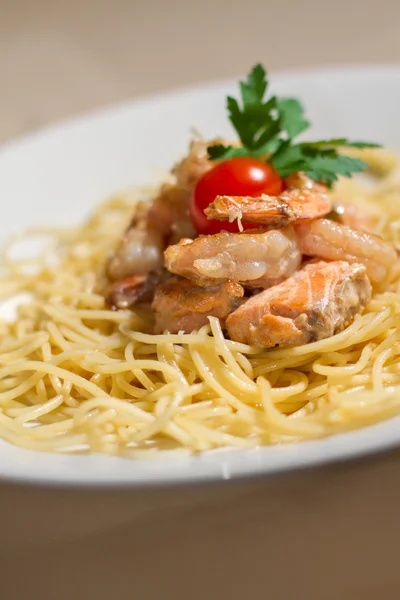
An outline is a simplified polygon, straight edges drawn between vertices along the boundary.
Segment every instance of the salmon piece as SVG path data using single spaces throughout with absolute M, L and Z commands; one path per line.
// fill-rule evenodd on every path
M 231 281 L 215 284 L 207 288 L 199 287 L 187 280 L 177 277 L 170 277 L 167 281 L 157 287 L 152 306 L 155 313 L 155 333 L 162 333 L 166 331 L 172 333 L 182 332 L 189 333 L 208 323 L 208 316 L 215 316 L 223 321 L 227 316 L 238 307 L 244 294 L 242 286 Z
M 226 319 L 226 328 L 231 339 L 236 341 L 268 348 L 276 346 L 299 345 L 327 338 L 345 329 L 363 309 L 371 298 L 372 289 L 364 265 L 352 264 L 342 261 L 328 263 L 320 261 L 315 263 L 310 263 L 284 282 L 260 293 L 249 299 Z
M 397 252 L 391 243 L 376 235 L 363 231 L 356 230 L 327 219 L 319 219 L 312 222 L 294 227 L 299 237 L 300 248 L 303 254 L 327 260 L 342 260 L 352 263 L 362 263 L 366 267 L 368 276 L 374 284 L 382 282 L 387 276 L 391 267 L 398 259 Z
M 218 196 L 204 211 L 208 219 L 225 220 L 231 222 L 238 220 L 239 228 L 241 221 L 261 225 L 273 229 L 278 229 L 293 223 L 300 223 L 323 216 L 331 211 L 331 202 L 327 194 L 327 188 L 315 182 L 303 174 L 299 173 L 290 176 L 287 180 L 288 189 L 278 196 L 274 197 L 265 194 L 259 197 L 235 196 Z
M 288 227 L 278 231 L 234 233 L 223 232 L 212 235 L 202 236 L 194 240 L 187 239 L 181 240 L 179 244 L 168 247 L 165 253 L 165 266 L 171 272 L 192 280 L 200 285 L 207 285 L 214 282 L 231 280 L 252 288 L 267 288 L 280 282 L 296 271 L 302 261 L 294 228 Z

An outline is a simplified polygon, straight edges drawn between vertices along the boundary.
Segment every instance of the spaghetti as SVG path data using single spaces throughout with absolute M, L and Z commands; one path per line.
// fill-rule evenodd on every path
M 208 325 L 189 334 L 152 335 L 152 312 L 143 307 L 130 311 L 109 311 L 100 292 L 107 258 L 130 219 L 135 198 L 126 193 L 100 206 L 85 225 L 67 230 L 34 230 L 22 238 L 42 236 L 49 242 L 35 258 L 21 259 L 15 254 L 22 237 L 12 240 L 4 250 L 0 286 L 0 300 L 20 302 L 14 318 L 0 323 L 0 437 L 8 442 L 34 450 L 58 452 L 96 452 L 134 456 L 151 456 L 156 452 L 176 450 L 198 452 L 221 447 L 248 447 L 322 437 L 374 423 L 400 413 L 400 264 L 394 264 L 389 278 L 376 290 L 370 303 L 346 330 L 330 338 L 294 348 L 264 350 L 225 339 L 218 320 L 211 317 Z M 364 152 L 376 179 L 371 188 L 360 180 L 339 181 L 332 196 L 352 202 L 375 220 L 377 233 L 399 245 L 400 241 L 400 188 L 395 157 L 383 151 L 369 150 Z

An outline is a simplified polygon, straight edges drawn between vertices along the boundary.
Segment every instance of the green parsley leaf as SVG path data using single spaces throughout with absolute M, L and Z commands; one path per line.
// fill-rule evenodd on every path
M 381 144 L 359 141 L 349 142 L 351 141 L 346 140 L 344 144 L 341 144 L 347 147 L 360 148 L 358 149 L 371 148 L 381 148 L 382 146 Z
M 227 160 L 235 157 L 242 156 L 249 156 L 248 149 L 241 147 L 225 146 L 221 144 L 210 146 L 207 148 L 210 160 Z
M 240 107 L 238 100 L 229 96 L 227 99 L 227 108 L 230 119 L 243 145 L 249 151 L 255 151 L 278 134 L 280 130 L 279 119 L 276 109 L 276 98 L 272 97 L 264 103 L 264 97 L 267 91 L 268 84 L 264 68 L 260 65 L 256 65 L 248 76 L 246 82 L 240 82 L 241 99 L 242 107 Z
M 367 148 L 377 148 L 381 147 L 379 144 L 367 142 L 357 141 L 352 142 L 345 138 L 334 138 L 332 139 L 319 141 L 317 142 L 304 142 L 307 146 L 315 148 L 341 147 L 350 147 L 362 149 Z
M 302 170 L 305 164 L 305 158 L 300 145 L 291 145 L 290 139 L 282 142 L 276 152 L 272 154 L 268 161 L 282 177 L 286 177 L 296 171 Z
M 232 124 L 236 130 L 243 145 L 245 148 L 251 144 L 251 133 L 249 129 L 247 119 L 245 115 L 241 111 L 238 103 L 235 99 L 231 97 L 227 97 L 227 107 L 230 120 Z
M 231 96 L 227 97 L 227 108 L 230 120 L 240 139 L 242 146 L 238 147 L 219 145 L 209 146 L 208 151 L 211 160 L 225 160 L 240 156 L 262 157 L 275 168 L 279 175 L 284 178 L 297 171 L 302 171 L 316 181 L 324 182 L 329 186 L 340 176 L 348 177 L 367 168 L 366 163 L 359 159 L 343 155 L 338 152 L 343 148 L 378 148 L 378 144 L 360 141 L 351 142 L 346 138 L 336 138 L 311 142 L 294 143 L 294 139 L 311 125 L 304 115 L 304 110 L 299 100 L 292 98 L 277 98 L 273 95 L 267 100 L 268 84 L 267 74 L 262 65 L 258 64 L 253 68 L 245 81 L 240 83 L 241 102 Z
M 240 87 L 244 110 L 248 112 L 253 108 L 257 108 L 261 104 L 268 85 L 266 77 L 266 72 L 261 64 L 257 64 L 250 73 L 247 78 L 247 82 L 240 82 Z
M 248 150 L 247 148 L 241 147 L 225 146 L 221 144 L 216 144 L 208 147 L 207 149 L 210 160 L 226 160 L 237 157 L 253 157 L 257 158 L 273 152 L 276 150 L 279 144 L 278 140 L 273 140 L 266 143 L 255 150 Z
M 354 173 L 361 172 L 367 168 L 366 163 L 359 159 L 337 154 L 335 149 L 322 150 L 302 144 L 292 145 L 287 140 L 269 160 L 281 177 L 288 177 L 292 172 L 301 171 L 317 182 L 323 181 L 329 186 L 341 176 L 349 177 Z
M 336 156 L 318 156 L 318 155 L 309 159 L 303 169 L 304 173 L 316 181 L 323 181 L 329 186 L 338 179 L 338 176 L 350 177 L 355 173 L 364 171 L 367 167 L 366 163 L 359 159 L 342 155 Z
M 304 118 L 304 110 L 300 102 L 294 98 L 284 98 L 282 99 L 278 99 L 277 104 L 277 108 L 280 120 L 281 128 L 286 132 L 289 139 L 293 139 L 310 127 L 310 122 Z

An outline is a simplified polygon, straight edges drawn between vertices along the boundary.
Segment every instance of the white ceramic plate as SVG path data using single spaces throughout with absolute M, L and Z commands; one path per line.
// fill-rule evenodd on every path
M 206 136 L 230 134 L 224 107 L 224 96 L 236 91 L 237 82 L 230 81 L 181 90 L 125 105 L 40 132 L 23 140 L 14 142 L 0 149 L 0 242 L 9 234 L 27 226 L 46 224 L 77 224 L 99 202 L 110 194 L 130 186 L 150 182 L 159 168 L 166 169 L 186 150 L 190 128 L 194 126 Z M 86 456 L 52 455 L 23 450 L 0 441 L 0 478 L 43 483 L 86 485 L 135 485 L 227 479 L 238 476 L 264 474 L 358 456 L 391 447 L 400 443 L 400 417 L 372 427 L 323 440 L 276 447 L 267 447 L 249 451 L 225 450 L 194 457 L 161 459 L 141 462 L 98 455 Z M 400 150 L 400 124 L 397 116 L 400 103 L 400 67 L 376 67 L 287 73 L 273 78 L 273 90 L 283 95 L 293 95 L 303 99 L 313 126 L 312 135 L 318 138 L 345 137 L 377 141 Z

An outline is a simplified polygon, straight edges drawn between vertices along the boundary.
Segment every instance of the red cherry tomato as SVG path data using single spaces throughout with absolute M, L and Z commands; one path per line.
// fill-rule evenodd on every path
M 201 177 L 195 187 L 190 201 L 190 213 L 195 228 L 199 234 L 213 234 L 223 230 L 234 232 L 239 232 L 237 221 L 230 223 L 226 221 L 208 220 L 204 211 L 217 195 L 248 196 L 258 196 L 264 193 L 272 196 L 280 194 L 284 188 L 284 182 L 272 166 L 258 159 L 249 157 L 238 157 L 221 162 Z M 243 229 L 254 229 L 256 225 L 249 223 L 243 223 Z

